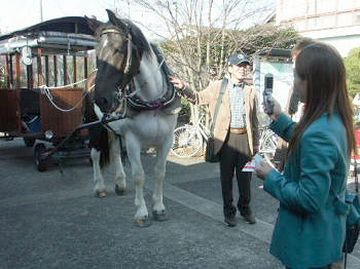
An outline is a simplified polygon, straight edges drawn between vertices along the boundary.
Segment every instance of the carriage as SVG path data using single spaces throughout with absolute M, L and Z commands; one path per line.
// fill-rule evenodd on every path
M 46 170 L 47 160 L 51 157 L 57 160 L 62 160 L 63 158 L 89 156 L 89 150 L 87 146 L 88 133 L 86 128 L 78 128 L 84 121 L 84 101 L 87 93 L 85 83 L 91 71 L 95 69 L 95 59 L 93 51 L 96 44 L 92 31 L 83 17 L 64 17 L 43 22 L 24 29 L 0 36 L 0 138 L 11 139 L 15 137 L 22 137 L 27 146 L 34 146 L 34 155 L 36 167 L 40 171 Z

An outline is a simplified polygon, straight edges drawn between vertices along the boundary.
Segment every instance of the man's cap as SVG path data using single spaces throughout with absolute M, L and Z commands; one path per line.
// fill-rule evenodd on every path
M 228 64 L 231 65 L 237 65 L 245 63 L 250 65 L 250 61 L 246 54 L 240 53 L 235 53 L 237 54 L 232 54 L 228 59 Z

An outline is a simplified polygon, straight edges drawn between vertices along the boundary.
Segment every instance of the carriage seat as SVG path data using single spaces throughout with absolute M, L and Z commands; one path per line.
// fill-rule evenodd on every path
M 25 128 L 27 132 L 39 132 L 41 131 L 40 108 L 40 89 L 21 89 L 20 92 L 20 106 L 21 120 L 23 121 L 23 125 Z
M 21 89 L 20 96 L 20 105 L 21 115 L 30 114 L 36 115 L 40 115 L 40 90 L 38 89 Z

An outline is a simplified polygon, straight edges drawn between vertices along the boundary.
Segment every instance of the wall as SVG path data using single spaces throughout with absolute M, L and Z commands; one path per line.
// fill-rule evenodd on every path
M 353 48 L 360 47 L 360 0 L 279 0 L 277 2 L 277 11 L 276 18 L 277 24 L 291 25 L 304 36 L 309 37 L 323 41 L 333 45 L 337 48 L 343 57 L 347 56 L 348 52 Z

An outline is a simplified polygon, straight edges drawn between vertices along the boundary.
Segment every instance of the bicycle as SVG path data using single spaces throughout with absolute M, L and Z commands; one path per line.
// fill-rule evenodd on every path
M 197 155 L 202 150 L 205 143 L 208 139 L 210 132 L 203 122 L 205 115 L 201 115 L 199 119 L 195 124 L 186 124 L 175 129 L 174 132 L 174 137 L 173 144 L 171 148 L 171 153 L 179 158 L 189 158 Z
M 186 124 L 175 129 L 174 132 L 174 139 L 171 151 L 172 154 L 179 158 L 189 158 L 195 156 L 202 150 L 205 143 L 208 139 L 209 135 L 209 131 L 202 122 L 204 115 L 202 115 L 199 120 L 199 121 L 194 124 Z M 266 126 L 260 128 L 259 150 L 259 154 L 271 161 L 274 159 L 275 154 L 277 147 L 278 136 Z
M 5 68 L 4 66 L 0 64 L 0 84 L 4 84 L 5 83 L 5 79 L 6 75 Z
M 277 147 L 278 137 L 275 133 L 266 126 L 261 126 L 259 132 L 260 130 L 259 149 L 259 154 L 263 156 L 267 159 L 271 161 L 273 161 Z

